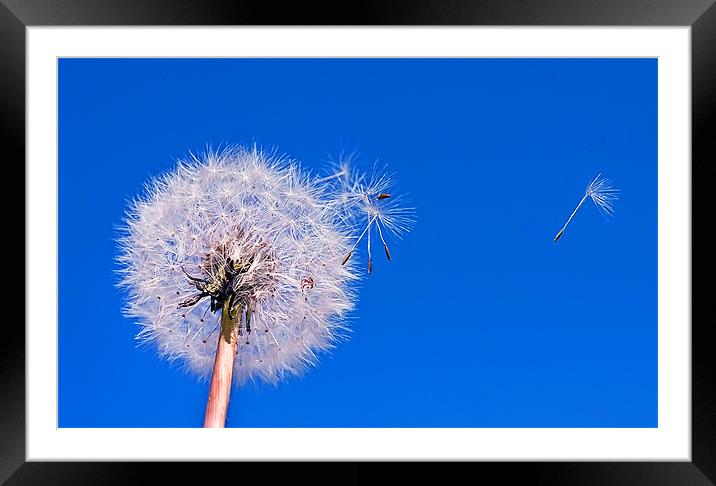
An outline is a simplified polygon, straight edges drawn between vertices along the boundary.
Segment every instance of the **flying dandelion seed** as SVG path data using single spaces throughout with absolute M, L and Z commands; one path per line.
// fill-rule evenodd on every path
M 250 148 L 234 147 L 179 163 L 176 170 L 148 182 L 145 197 L 135 200 L 126 213 L 124 232 L 119 241 L 120 286 L 128 292 L 125 314 L 139 322 L 138 342 L 155 344 L 161 357 L 180 363 L 188 370 L 203 378 L 213 377 L 205 426 L 223 426 L 226 409 L 209 423 L 210 408 L 223 400 L 227 405 L 230 383 L 241 384 L 254 379 L 275 383 L 288 376 L 299 374 L 317 361 L 317 352 L 332 348 L 338 339 L 345 336 L 347 315 L 354 308 L 355 294 L 351 285 L 359 276 L 345 257 L 355 246 L 352 222 L 358 205 L 340 203 L 324 181 L 311 179 L 295 162 Z M 386 228 L 397 223 L 375 215 L 370 227 L 381 218 Z
M 415 221 L 414 208 L 407 207 L 404 195 L 396 195 L 393 189 L 394 182 L 392 176 L 374 166 L 370 174 L 355 169 L 353 156 L 343 157 L 336 165 L 333 174 L 320 180 L 329 182 L 334 194 L 333 198 L 338 213 L 343 215 L 344 220 L 358 235 L 350 249 L 345 255 L 341 264 L 345 265 L 351 258 L 358 245 L 365 239 L 367 251 L 367 270 L 369 274 L 373 271 L 372 245 L 378 239 L 388 262 L 392 260 L 387 238 L 400 239 L 409 231 Z
M 562 237 L 568 225 L 585 201 L 589 198 L 593 201 L 597 208 L 607 216 L 614 215 L 613 202 L 618 199 L 619 189 L 612 188 L 610 179 L 601 178 L 601 174 L 598 174 L 588 185 L 584 195 L 577 206 L 564 225 L 556 235 L 553 241 L 556 242 Z

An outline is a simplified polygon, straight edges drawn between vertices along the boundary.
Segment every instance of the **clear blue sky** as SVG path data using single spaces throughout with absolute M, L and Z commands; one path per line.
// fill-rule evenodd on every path
M 135 348 L 136 326 L 120 314 L 124 296 L 115 287 L 116 235 L 127 199 L 139 193 L 145 179 L 173 167 L 175 160 L 210 144 L 259 142 L 301 160 L 307 168 L 320 169 L 331 155 L 353 149 L 369 162 L 378 158 L 397 173 L 400 191 L 409 193 L 417 209 L 417 223 L 406 239 L 392 247 L 392 263 L 377 258 L 374 273 L 362 283 L 351 337 L 306 374 L 278 385 L 248 385 L 233 392 L 227 426 L 249 427 L 657 427 L 657 61 L 653 59 L 421 59 L 122 60 L 63 59 L 59 61 L 59 426 L 64 427 L 196 427 L 202 424 L 208 386 L 156 357 L 151 348 Z M 590 203 L 581 209 L 558 244 L 551 240 L 580 199 L 588 181 L 600 171 L 622 190 L 614 218 L 608 220 Z

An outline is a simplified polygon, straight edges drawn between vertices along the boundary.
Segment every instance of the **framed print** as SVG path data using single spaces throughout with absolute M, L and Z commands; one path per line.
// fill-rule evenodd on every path
M 682 6 L 569 2 L 553 8 L 522 3 L 425 5 L 366 7 L 349 20 L 338 14 L 270 13 L 250 4 L 175 7 L 158 1 L 132 10 L 119 2 L 58 4 L 5 2 L 1 5 L 4 135 L 26 182 L 26 329 L 7 326 L 4 379 L 3 477 L 10 484 L 56 481 L 97 483 L 110 474 L 123 482 L 139 482 L 150 467 L 186 474 L 148 461 L 352 461 L 350 479 L 372 475 L 370 461 L 455 461 L 544 484 L 712 484 L 716 476 L 712 328 L 693 314 L 692 253 L 693 170 L 714 157 L 710 126 L 714 114 L 716 10 L 709 2 L 688 2 Z M 117 461 L 143 462 L 129 468 Z

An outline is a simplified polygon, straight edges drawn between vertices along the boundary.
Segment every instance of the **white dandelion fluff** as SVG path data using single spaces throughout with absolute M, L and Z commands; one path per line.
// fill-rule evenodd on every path
M 372 172 L 364 172 L 354 167 L 353 156 L 347 156 L 336 163 L 333 174 L 320 180 L 329 183 L 336 211 L 357 236 L 349 251 L 345 254 L 342 264 L 346 264 L 351 258 L 360 241 L 366 240 L 368 273 L 373 273 L 372 242 L 378 240 L 382 246 L 387 260 L 391 261 L 392 257 L 386 238 L 400 239 L 410 230 L 415 220 L 414 208 L 408 206 L 404 195 L 396 195 L 393 190 L 394 182 L 392 175 L 374 165 Z
M 352 243 L 350 231 L 326 202 L 327 193 L 303 174 L 294 162 L 266 154 L 256 149 L 234 148 L 207 154 L 206 159 L 179 163 L 176 170 L 149 182 L 146 196 L 134 202 L 127 212 L 125 230 L 120 240 L 121 285 L 129 292 L 125 313 L 140 323 L 139 341 L 155 343 L 161 356 L 181 362 L 186 368 L 205 378 L 211 374 L 222 324 L 218 310 L 227 311 L 236 322 L 238 348 L 233 368 L 233 381 L 239 384 L 256 377 L 272 383 L 316 363 L 317 352 L 331 347 L 345 326 L 345 318 L 355 303 L 350 283 L 357 278 L 353 267 L 341 264 Z
M 600 178 L 602 174 L 598 174 L 595 179 L 591 181 L 586 190 L 586 194 L 592 199 L 595 204 L 605 215 L 610 216 L 614 215 L 613 202 L 618 199 L 619 189 L 616 189 L 611 186 L 611 180 L 603 178 Z
M 563 235 L 567 227 L 585 201 L 589 198 L 593 201 L 597 208 L 607 216 L 612 216 L 614 213 L 613 202 L 618 199 L 619 189 L 613 189 L 611 180 L 602 177 L 599 173 L 588 185 L 582 198 L 564 225 L 556 235 L 553 242 L 558 241 Z
M 127 211 L 119 243 L 120 286 L 128 292 L 125 314 L 139 322 L 139 343 L 153 343 L 162 357 L 178 362 L 200 377 L 211 377 L 204 427 L 224 427 L 232 382 L 238 384 L 254 379 L 275 383 L 287 376 L 299 374 L 317 361 L 318 352 L 332 347 L 345 333 L 347 315 L 354 308 L 355 294 L 351 285 L 359 276 L 347 258 L 366 234 L 368 239 L 369 272 L 373 269 L 370 255 L 371 233 L 376 230 L 390 260 L 385 234 L 400 236 L 408 230 L 411 214 L 388 191 L 392 181 L 387 176 L 366 177 L 352 170 L 322 179 L 312 178 L 293 161 L 251 148 L 234 147 L 179 163 L 175 170 L 147 182 L 144 196 L 133 201 Z M 357 223 L 368 221 L 358 236 Z

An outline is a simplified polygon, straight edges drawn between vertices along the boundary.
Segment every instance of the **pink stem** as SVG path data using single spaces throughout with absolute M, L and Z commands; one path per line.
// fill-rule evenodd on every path
M 238 344 L 237 328 L 230 316 L 228 310 L 224 309 L 222 313 L 222 331 L 219 337 L 207 405 L 204 424 L 204 428 L 224 428 L 225 424 L 231 389 L 233 368 L 234 362 L 237 354 Z M 231 325 L 227 330 L 226 325 Z

